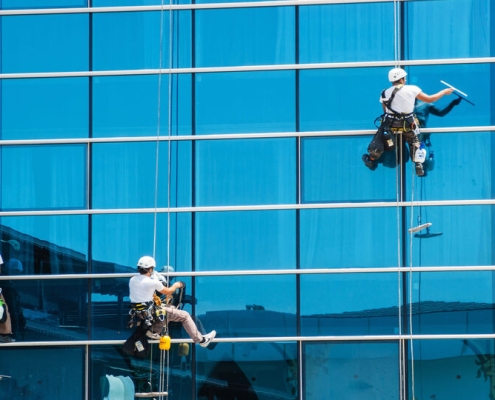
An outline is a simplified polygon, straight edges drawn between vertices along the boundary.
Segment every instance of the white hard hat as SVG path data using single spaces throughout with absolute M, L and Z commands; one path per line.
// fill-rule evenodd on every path
M 148 269 L 156 266 L 156 263 L 153 257 L 148 256 L 144 256 L 140 258 L 137 265 L 138 269 Z
M 407 72 L 401 68 L 394 68 L 388 72 L 388 78 L 390 82 L 395 82 L 407 76 Z

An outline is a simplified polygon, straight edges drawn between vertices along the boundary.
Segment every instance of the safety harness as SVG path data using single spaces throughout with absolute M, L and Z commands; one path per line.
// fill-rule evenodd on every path
M 390 110 L 393 114 L 385 113 L 380 117 L 383 125 L 384 124 L 390 128 L 390 130 L 395 132 L 400 131 L 405 131 L 416 130 L 418 125 L 416 121 L 414 113 L 401 113 L 395 110 L 391 106 L 392 102 L 396 94 L 399 90 L 403 88 L 403 84 L 396 86 L 393 91 L 389 99 L 383 101 L 388 110 Z M 381 95 L 382 99 L 385 99 L 385 90 L 383 90 Z

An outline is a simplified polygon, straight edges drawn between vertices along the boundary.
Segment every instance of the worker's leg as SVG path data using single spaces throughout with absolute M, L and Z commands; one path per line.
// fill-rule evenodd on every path
M 420 142 L 418 136 L 419 135 L 416 135 L 414 131 L 406 131 L 408 132 L 404 132 L 403 136 L 404 138 L 407 142 L 409 147 L 410 153 L 411 161 L 414 162 L 416 152 L 419 148 L 420 146 Z M 415 162 L 415 168 L 417 177 L 418 176 L 424 176 L 424 172 L 422 164 L 423 163 Z
M 186 331 L 193 341 L 195 343 L 200 343 L 203 339 L 203 335 L 199 331 L 196 325 L 188 312 L 178 309 L 172 306 L 166 306 L 167 313 L 167 317 L 168 321 L 173 322 L 180 322 Z

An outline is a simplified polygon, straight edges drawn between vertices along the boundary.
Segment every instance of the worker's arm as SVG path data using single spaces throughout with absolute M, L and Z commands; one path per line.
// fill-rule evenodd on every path
M 164 286 L 162 290 L 158 291 L 161 293 L 167 295 L 172 295 L 176 290 L 181 288 L 183 287 L 183 283 L 180 281 L 176 281 L 172 286 L 168 287 Z
M 448 89 L 444 89 L 440 91 L 433 95 L 429 95 L 422 92 L 417 95 L 417 99 L 418 99 L 427 103 L 431 103 L 436 101 L 446 95 L 450 95 L 453 91 L 453 89 L 449 88 Z

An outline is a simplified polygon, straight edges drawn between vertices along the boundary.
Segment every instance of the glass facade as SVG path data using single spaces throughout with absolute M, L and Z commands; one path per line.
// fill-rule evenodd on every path
M 125 384 L 136 392 L 167 390 L 169 399 L 228 400 L 413 400 L 453 398 L 463 400 L 495 398 L 495 164 L 492 156 L 495 146 L 495 11 L 491 0 L 422 0 L 269 2 L 121 0 L 0 0 L 0 252 L 3 259 L 0 287 L 10 309 L 15 343 L 0 343 L 0 399 L 122 399 Z M 172 345 L 165 358 L 155 342 L 149 359 L 132 359 L 121 351 L 128 336 L 129 278 L 135 274 L 138 258 L 153 254 L 159 266 L 174 266 L 170 279 L 179 279 L 188 285 L 184 305 L 204 331 L 217 330 L 217 340 L 206 349 L 194 345 L 180 325 L 169 323 Z M 387 71 L 398 63 L 406 69 L 409 81 L 430 95 L 446 87 L 441 80 L 460 89 L 467 98 L 442 118 L 432 114 L 421 134 L 429 153 L 426 176 L 418 178 L 404 150 L 384 154 L 373 172 L 361 160 L 376 129 L 376 119 L 381 115 L 380 92 L 389 86 Z M 457 94 L 436 101 L 437 108 L 447 107 Z M 425 223 L 432 224 L 417 233 L 408 229 Z

